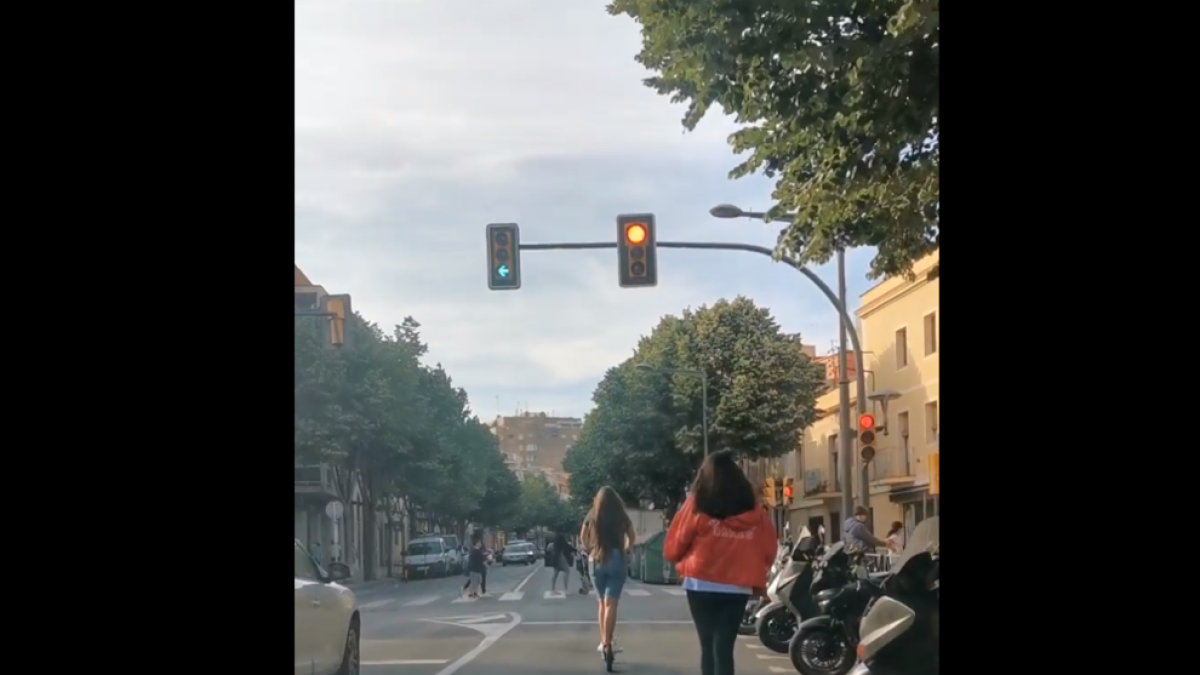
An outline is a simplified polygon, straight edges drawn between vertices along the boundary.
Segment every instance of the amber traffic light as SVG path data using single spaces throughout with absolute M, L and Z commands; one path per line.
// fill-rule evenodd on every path
M 657 286 L 655 223 L 653 214 L 627 214 L 617 216 L 619 280 L 620 288 Z
M 788 507 L 792 504 L 794 495 L 793 482 L 793 478 L 785 476 L 782 489 L 783 504 Z
M 764 484 L 762 490 L 764 506 L 773 507 L 776 505 L 776 480 L 773 478 L 768 478 L 764 480 Z
M 351 302 L 350 295 L 328 295 L 322 298 L 323 312 L 328 318 L 327 328 L 325 332 L 327 345 L 334 347 L 344 346 L 346 342 L 346 321 L 348 316 L 352 316 Z
M 860 449 L 860 457 L 865 461 L 871 461 L 877 453 L 875 447 L 876 437 L 875 420 L 872 414 L 861 414 L 858 420 L 858 438 Z
M 490 290 L 517 290 L 521 285 L 519 251 L 519 225 L 513 224 L 490 224 L 486 227 L 488 254 L 488 285 Z

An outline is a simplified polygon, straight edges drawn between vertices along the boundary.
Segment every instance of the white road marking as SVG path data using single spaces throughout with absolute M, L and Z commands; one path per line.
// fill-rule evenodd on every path
M 647 620 L 643 621 L 635 620 L 626 621 L 618 620 L 617 625 L 693 625 L 693 621 L 683 620 Z M 596 625 L 596 620 L 589 621 L 522 621 L 520 625 L 531 626 L 570 625 Z
M 491 614 L 481 615 L 469 618 L 459 619 L 456 623 L 467 625 L 486 623 L 493 622 L 507 618 L 508 614 L 503 613 Z
M 420 606 L 429 604 L 439 599 L 440 596 L 435 595 L 417 599 L 404 603 L 406 607 L 407 606 Z
M 788 656 L 770 654 L 756 653 L 757 658 L 764 660 L 772 659 L 781 660 L 788 660 L 791 658 Z
M 505 616 L 512 616 L 512 621 L 506 624 L 490 623 L 466 626 L 481 633 L 486 637 L 481 643 L 456 660 L 435 673 L 434 675 L 451 675 L 477 658 L 481 654 L 498 641 L 509 631 L 521 624 L 521 616 L 512 612 Z M 451 623 L 444 620 L 426 620 L 436 623 Z
M 564 591 L 545 591 L 543 596 L 545 600 L 558 599 L 565 599 L 566 595 Z
M 503 594 L 499 597 L 499 601 L 514 601 L 521 600 L 524 594 L 520 591 L 512 591 Z
M 649 596 L 652 594 L 650 592 L 645 590 L 639 589 L 630 589 L 624 592 L 630 596 L 639 597 Z
M 678 588 L 664 588 L 663 591 L 668 594 L 676 596 L 686 596 L 686 590 Z
M 395 601 L 395 598 L 389 598 L 370 602 L 359 605 L 359 608 L 368 610 L 383 607 Z
M 761 649 L 765 648 L 765 646 L 761 644 L 749 643 L 751 644 L 746 644 L 747 647 L 753 649 Z
M 403 665 L 439 665 L 447 663 L 448 659 L 405 659 L 401 660 L 362 661 L 359 666 L 380 666 Z
M 470 603 L 475 602 L 479 599 L 467 596 L 460 596 L 452 601 L 452 603 Z
M 534 568 L 513 590 L 513 592 L 520 592 L 533 576 L 542 569 L 542 561 L 537 562 L 534 567 Z
M 782 673 L 795 672 L 794 667 L 790 672 L 787 668 L 776 666 L 770 666 L 769 668 L 770 672 L 775 673 Z

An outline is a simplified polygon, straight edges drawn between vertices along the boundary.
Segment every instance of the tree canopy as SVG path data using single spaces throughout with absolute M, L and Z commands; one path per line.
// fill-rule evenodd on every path
M 877 247 L 871 276 L 908 273 L 913 262 L 937 248 L 940 242 L 939 197 L 939 65 L 940 61 L 939 0 L 688 0 L 612 0 L 608 13 L 629 16 L 640 24 L 644 45 L 635 60 L 658 74 L 644 83 L 675 102 L 687 102 L 683 125 L 691 131 L 714 104 L 733 116 L 743 127 L 728 138 L 735 153 L 750 155 L 729 174 L 735 178 L 760 171 L 776 181 L 771 218 L 794 212 L 794 222 L 781 233 L 776 253 L 802 263 L 827 261 L 838 248 L 866 245 Z
M 306 317 L 295 318 L 295 404 L 294 459 L 297 465 L 326 462 L 338 467 L 343 497 L 349 496 L 352 482 L 357 481 L 367 506 L 364 510 L 367 528 L 373 527 L 376 510 L 387 512 L 396 497 L 405 497 L 447 524 L 473 521 L 483 525 L 504 526 L 517 512 L 520 489 L 516 478 L 506 467 L 495 436 L 471 411 L 466 392 L 456 386 L 440 364 L 430 366 L 420 362 L 427 350 L 419 334 L 420 323 L 409 317 L 389 335 L 357 315 L 347 323 L 348 346 L 338 349 L 325 348 L 318 322 Z M 365 537 L 363 559 L 373 561 L 374 537 Z
M 767 310 L 742 297 L 663 318 L 648 336 L 641 338 L 633 357 L 609 370 L 593 394 L 594 408 L 586 418 L 578 441 L 568 450 L 563 466 L 571 475 L 571 497 L 582 508 L 602 485 L 610 485 L 632 506 L 645 499 L 672 516 L 703 457 L 702 373 L 707 377 L 709 450 L 730 449 L 743 458 L 778 457 L 798 447 L 801 431 L 815 420 L 815 401 L 823 386 L 824 372 L 802 352 L 799 335 L 784 334 Z
M 569 534 L 578 530 L 581 523 L 581 514 L 576 505 L 570 504 L 560 497 L 557 490 L 542 475 L 533 475 L 525 478 L 520 484 L 519 505 L 513 518 L 513 529 L 522 533 L 537 527 L 544 527 Z

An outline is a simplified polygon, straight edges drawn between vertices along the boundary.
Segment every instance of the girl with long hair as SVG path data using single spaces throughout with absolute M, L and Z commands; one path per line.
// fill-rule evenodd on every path
M 664 545 L 664 558 L 677 564 L 701 646 L 700 675 L 734 675 L 734 648 L 745 605 L 752 595 L 765 593 L 766 571 L 774 559 L 777 547 L 776 533 L 768 513 L 760 505 L 756 490 L 737 465 L 731 452 L 722 450 L 706 457 L 698 472 L 688 497 L 670 524 Z
M 582 547 L 590 551 L 590 556 L 593 566 L 593 581 L 599 602 L 598 619 L 600 642 L 597 651 L 615 653 L 619 651 L 613 647 L 613 638 L 616 622 L 618 604 L 626 577 L 628 553 L 636 542 L 636 532 L 619 495 L 611 487 L 605 486 L 599 490 L 585 519 L 579 537 Z

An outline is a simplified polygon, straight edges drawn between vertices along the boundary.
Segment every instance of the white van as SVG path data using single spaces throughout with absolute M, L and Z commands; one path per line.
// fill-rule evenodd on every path
M 438 536 L 429 536 L 410 541 L 406 550 L 405 564 L 409 579 L 418 576 L 445 576 L 451 573 L 455 565 L 455 555 L 446 545 L 443 539 Z
M 466 561 L 457 535 L 449 534 L 441 534 L 440 536 L 451 555 L 451 573 L 458 574 L 464 572 Z

